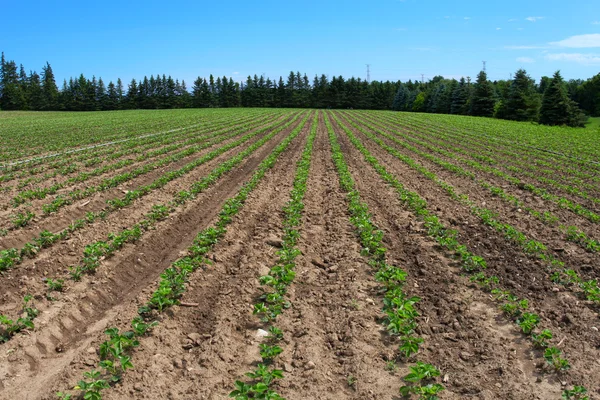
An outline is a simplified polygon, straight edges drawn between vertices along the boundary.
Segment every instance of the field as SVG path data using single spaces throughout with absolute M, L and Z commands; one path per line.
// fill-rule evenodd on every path
M 86 113 L 0 113 L 0 362 L 0 399 L 57 399 L 71 399 L 181 399 L 335 399 L 447 399 L 600 399 L 600 254 L 600 134 L 597 130 L 551 127 L 481 118 L 394 112 L 243 109 Z

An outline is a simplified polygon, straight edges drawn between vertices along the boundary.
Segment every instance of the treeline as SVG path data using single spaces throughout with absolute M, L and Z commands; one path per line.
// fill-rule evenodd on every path
M 51 66 L 47 63 L 40 74 L 34 71 L 27 73 L 22 65 L 18 66 L 14 61 L 6 61 L 3 53 L 0 68 L 0 110 L 50 110 L 73 111 L 221 107 L 284 107 L 307 108 L 345 108 L 391 110 L 454 114 L 493 117 L 521 121 L 534 121 L 547 124 L 582 126 L 587 115 L 600 116 L 600 74 L 589 79 L 564 81 L 558 72 L 552 77 L 543 77 L 538 84 L 521 68 L 510 80 L 489 81 L 482 70 L 473 83 L 470 78 L 455 80 L 437 76 L 426 82 L 411 81 L 405 82 L 376 81 L 368 82 L 359 78 L 346 79 L 340 76 L 329 79 L 326 75 L 316 76 L 311 80 L 306 74 L 290 72 L 285 81 L 281 76 L 277 81 L 261 76 L 248 76 L 245 82 L 236 82 L 230 77 L 197 78 L 189 90 L 185 82 L 165 75 L 158 75 L 130 81 L 125 88 L 121 79 L 107 84 L 100 78 L 81 76 L 64 81 L 59 91 Z
M 438 76 L 426 83 L 409 82 L 401 83 L 392 105 L 392 110 L 481 116 L 520 121 L 531 121 L 551 125 L 584 126 L 588 115 L 600 117 L 600 73 L 587 81 L 579 80 L 572 80 L 565 82 L 557 70 L 552 78 L 543 77 L 538 85 L 523 69 L 519 69 L 511 80 L 489 81 L 485 72 L 481 71 L 473 83 L 470 78 L 448 79 Z

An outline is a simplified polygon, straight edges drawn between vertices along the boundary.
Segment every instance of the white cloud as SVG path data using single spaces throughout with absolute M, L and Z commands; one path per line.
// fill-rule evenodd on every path
M 524 19 L 531 22 L 536 22 L 540 20 L 545 18 L 546 17 L 542 17 L 538 16 L 539 17 L 528 17 Z
M 499 27 L 495 29 L 498 31 L 503 29 Z
M 517 28 L 518 31 L 520 31 L 524 30 L 524 28 Z
M 572 36 L 566 39 L 556 42 L 549 43 L 552 45 L 560 47 L 573 48 L 585 48 L 600 47 L 600 34 L 586 34 L 580 35 Z
M 472 18 L 470 17 L 464 17 L 464 20 L 469 20 Z
M 528 57 L 518 57 L 516 60 L 517 62 L 522 63 L 533 63 L 536 61 L 532 58 Z
M 238 75 L 241 73 L 239 72 L 235 71 L 237 72 L 233 72 L 233 75 Z
M 518 20 L 514 18 L 512 18 L 507 21 L 509 22 L 515 22 Z
M 546 46 L 540 46 L 522 45 L 519 45 L 515 46 L 507 46 L 503 47 L 506 49 L 513 50 L 521 50 L 540 49 L 544 49 L 548 47 Z
M 552 53 L 545 56 L 546 59 L 552 61 L 562 61 L 573 62 L 584 65 L 589 66 L 596 65 L 600 65 L 600 55 L 596 54 L 567 53 Z
M 600 21 L 593 21 L 592 24 L 595 25 L 600 25 Z

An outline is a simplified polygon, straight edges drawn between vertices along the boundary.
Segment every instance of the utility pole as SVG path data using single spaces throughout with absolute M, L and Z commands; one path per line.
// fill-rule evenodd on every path
M 483 72 L 486 72 L 486 61 L 483 61 Z
M 370 83 L 370 64 L 366 64 L 367 68 L 367 83 Z

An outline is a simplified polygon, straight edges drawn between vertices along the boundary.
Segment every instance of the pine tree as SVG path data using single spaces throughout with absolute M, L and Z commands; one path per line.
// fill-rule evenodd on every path
M 506 119 L 521 121 L 537 121 L 540 102 L 539 96 L 536 91 L 534 80 L 529 77 L 524 69 L 519 69 L 516 73 L 508 89 L 508 93 L 507 97 L 503 103 L 502 117 Z
M 42 80 L 43 102 L 43 110 L 58 110 L 58 100 L 59 94 L 58 89 L 52 69 L 48 61 L 42 70 Z
M 26 99 L 25 94 L 19 81 L 19 75 L 17 71 L 17 64 L 13 61 L 5 61 L 3 56 L 1 64 L 1 75 L 2 79 L 1 81 L 2 91 L 0 99 L 0 109 L 5 110 L 21 110 L 26 109 Z
M 117 108 L 115 109 L 123 109 L 124 107 L 124 87 L 121 79 L 119 78 L 118 77 L 116 86 L 117 104 Z
M 27 103 L 30 110 L 38 111 L 43 109 L 44 105 L 43 90 L 41 84 L 40 76 L 36 72 L 32 72 L 28 78 L 27 95 Z
M 495 97 L 494 89 L 492 85 L 487 79 L 486 71 L 481 71 L 478 75 L 471 98 L 471 115 L 489 117 L 493 116 L 494 112 L 495 100 L 494 95 Z
M 399 111 L 407 111 L 407 103 L 410 96 L 410 92 L 406 85 L 401 84 L 397 91 L 392 104 L 392 110 Z
M 585 123 L 585 119 L 575 102 L 568 97 L 567 90 L 563 78 L 557 70 L 543 95 L 539 121 L 541 124 L 552 125 L 583 126 Z
M 458 84 L 455 88 L 452 94 L 452 100 L 450 113 L 464 115 L 468 114 L 467 110 L 467 106 L 469 98 L 469 91 L 467 83 L 464 78 L 461 78 Z
M 110 81 L 107 87 L 107 91 L 106 100 L 105 100 L 103 109 L 106 110 L 116 110 L 118 107 L 119 102 L 117 90 L 115 84 L 111 81 Z

